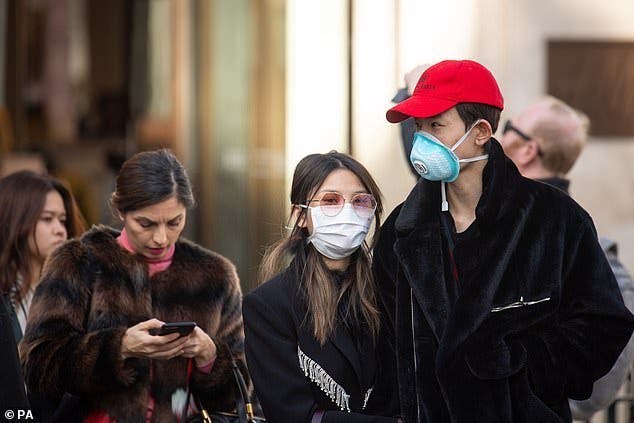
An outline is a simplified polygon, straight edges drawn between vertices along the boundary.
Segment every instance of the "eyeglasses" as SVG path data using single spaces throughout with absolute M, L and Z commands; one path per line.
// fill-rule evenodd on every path
M 526 141 L 530 141 L 532 138 L 513 125 L 509 119 L 505 123 L 503 130 L 503 134 L 505 134 L 510 131 L 512 131 L 519 135 L 520 137 Z
M 503 134 L 505 134 L 510 131 L 514 132 L 521 137 L 524 141 L 528 142 L 533 140 L 533 138 L 522 131 L 518 128 L 512 124 L 510 120 L 506 120 L 503 130 Z M 541 149 L 539 145 L 539 143 L 537 143 L 537 153 L 539 157 L 543 157 L 543 154 Z
M 338 215 L 344 207 L 346 200 L 344 196 L 337 192 L 325 192 L 321 198 L 309 200 L 307 203 L 318 202 L 320 208 L 324 215 L 332 217 Z M 349 202 L 351 204 L 354 211 L 359 217 L 366 218 L 372 217 L 377 206 L 376 198 L 372 194 L 366 193 L 360 193 L 352 196 Z M 309 207 L 305 205 L 300 205 L 300 207 Z

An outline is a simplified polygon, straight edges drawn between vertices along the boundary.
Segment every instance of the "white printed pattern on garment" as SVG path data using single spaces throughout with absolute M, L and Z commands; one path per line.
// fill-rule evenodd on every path
M 299 365 L 305 376 L 309 378 L 313 382 L 343 411 L 351 412 L 349 405 L 349 401 L 350 395 L 346 393 L 345 389 L 334 380 L 320 365 L 305 354 L 298 346 L 298 351 Z M 365 409 L 373 389 L 373 386 L 366 391 L 362 408 Z
M 373 390 L 373 387 L 371 387 L 366 391 L 365 395 L 364 400 L 362 407 L 363 410 L 365 410 L 368 401 Z
M 519 301 L 514 302 L 508 305 L 497 307 L 492 308 L 491 311 L 493 313 L 502 311 L 510 309 L 517 308 L 534 305 L 548 301 L 550 301 L 551 297 L 548 297 L 534 301 L 524 301 L 524 297 L 521 296 Z

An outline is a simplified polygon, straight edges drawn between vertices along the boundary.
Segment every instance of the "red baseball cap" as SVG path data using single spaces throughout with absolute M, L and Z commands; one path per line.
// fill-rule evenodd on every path
M 392 123 L 397 123 L 409 117 L 426 118 L 440 114 L 460 103 L 483 103 L 503 110 L 503 98 L 496 81 L 491 72 L 479 63 L 469 60 L 445 60 L 430 67 L 422 74 L 411 97 L 401 102 L 387 111 L 386 116 L 387 120 Z

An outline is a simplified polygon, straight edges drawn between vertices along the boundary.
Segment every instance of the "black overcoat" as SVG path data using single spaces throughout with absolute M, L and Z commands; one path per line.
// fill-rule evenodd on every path
M 25 392 L 21 369 L 18 356 L 18 352 L 14 334 L 10 310 L 11 305 L 6 303 L 4 296 L 0 295 L 0 364 L 0 379 L 2 382 L 0 385 L 0 409 L 3 414 L 7 410 L 12 410 L 16 412 L 19 409 L 25 410 L 29 408 Z
M 567 398 L 582 399 L 591 395 L 593 382 L 609 370 L 632 334 L 633 318 L 624 304 L 613 274 L 598 242 L 592 219 L 584 210 L 563 192 L 539 182 L 522 177 L 496 141 L 492 138 L 488 144 L 489 158 L 483 173 L 483 192 L 476 209 L 476 220 L 479 236 L 456 246 L 453 252 L 460 274 L 459 282 L 445 274 L 447 256 L 440 215 L 440 184 L 422 180 L 416 185 L 405 202 L 392 213 L 383 226 L 375 253 L 375 266 L 386 335 L 380 338 L 381 362 L 396 366 L 381 373 L 382 384 L 393 387 L 393 401 L 409 422 L 558 422 L 571 420 Z
M 245 349 L 248 368 L 257 394 L 268 421 L 274 423 L 299 422 L 311 422 L 315 410 L 325 410 L 321 422 L 395 423 L 396 419 L 368 415 L 367 401 L 371 399 L 375 380 L 376 357 L 372 340 L 369 333 L 359 333 L 354 337 L 340 324 L 333 335 L 322 347 L 314 337 L 311 325 L 306 317 L 306 304 L 300 292 L 299 283 L 292 271 L 287 270 L 246 295 L 243 302 L 243 312 L 245 328 Z

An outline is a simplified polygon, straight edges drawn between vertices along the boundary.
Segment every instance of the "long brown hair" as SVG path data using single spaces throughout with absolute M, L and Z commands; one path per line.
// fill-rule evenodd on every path
M 289 234 L 268 248 L 260 265 L 259 280 L 263 283 L 289 266 L 299 281 L 308 305 L 308 317 L 313 326 L 314 336 L 323 345 L 332 334 L 337 324 L 337 318 L 342 317 L 346 322 L 351 320 L 358 324 L 367 326 L 373 336 L 377 335 L 379 323 L 379 315 L 376 305 L 374 280 L 371 268 L 370 251 L 376 241 L 382 210 L 381 193 L 377 185 L 365 167 L 348 155 L 332 151 L 326 154 L 312 154 L 302 159 L 296 167 L 293 177 L 290 200 L 296 213 L 291 213 L 291 220 L 295 216 L 295 221 Z M 307 243 L 308 230 L 298 225 L 306 216 L 306 209 L 297 205 L 305 205 L 332 172 L 338 169 L 347 169 L 357 176 L 369 193 L 373 194 L 377 202 L 375 213 L 375 227 L 371 243 L 364 242 L 361 248 L 352 255 L 350 266 L 354 266 L 350 277 L 346 278 L 340 286 L 334 283 L 332 273 L 328 269 L 321 255 L 312 245 Z M 344 316 L 338 313 L 339 302 L 345 297 L 349 300 Z
M 32 278 L 29 262 L 29 249 L 28 245 L 29 237 L 35 237 L 35 228 L 44 207 L 47 194 L 52 191 L 57 191 L 62 198 L 66 213 L 65 227 L 69 239 L 82 233 L 85 228 L 85 223 L 71 192 L 62 182 L 54 178 L 29 171 L 19 171 L 0 179 L 0 291 L 4 294 L 9 293 L 16 283 L 18 274 L 22 275 L 23 283 L 19 291 L 15 293 L 15 300 L 19 302 L 31 287 L 30 282 Z

